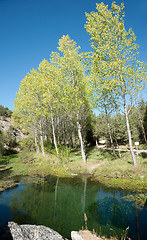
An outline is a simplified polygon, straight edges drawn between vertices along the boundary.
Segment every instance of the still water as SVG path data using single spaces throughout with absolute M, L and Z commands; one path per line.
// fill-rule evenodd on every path
M 59 232 L 61 235 L 70 239 L 70 232 L 73 230 L 80 230 L 83 226 L 85 229 L 84 213 L 86 213 L 87 219 L 87 226 L 89 230 L 94 230 L 99 233 L 108 237 L 112 236 L 116 236 L 120 239 L 124 233 L 125 229 L 129 227 L 128 235 L 131 239 L 146 240 L 147 238 L 147 210 L 145 205 L 138 204 L 135 200 L 128 198 L 133 193 L 123 190 L 107 188 L 99 183 L 98 182 L 94 182 L 86 177 L 62 178 L 48 176 L 48 177 L 40 179 L 39 183 L 32 183 L 36 179 L 32 179 L 28 181 L 23 181 L 16 187 L 5 191 L 0 194 L 0 225 L 2 225 L 8 221 L 14 221 L 20 224 L 34 224 L 47 226 Z M 38 175 L 37 179 L 41 177 Z

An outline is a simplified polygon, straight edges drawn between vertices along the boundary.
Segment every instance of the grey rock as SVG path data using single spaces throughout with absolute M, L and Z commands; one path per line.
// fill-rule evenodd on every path
M 11 126 L 12 130 L 12 135 L 16 137 L 16 141 L 18 142 L 19 140 L 26 137 L 27 135 L 22 133 L 22 132 L 19 128 L 15 128 L 10 117 L 4 117 L 0 116 L 0 130 L 5 133 Z
M 49 228 L 44 226 L 28 225 L 18 225 L 17 223 L 13 222 L 8 222 L 8 226 L 2 228 L 1 233 L 1 239 L 4 240 L 64 240 L 64 239 L 60 234 L 53 230 Z
M 4 132 L 5 132 L 10 128 L 8 127 L 12 126 L 12 123 L 11 118 L 7 117 L 3 118 L 5 117 L 0 116 L 0 129 Z
M 71 234 L 71 239 L 74 240 L 83 240 L 82 236 L 80 236 L 80 234 L 76 231 L 72 231 Z

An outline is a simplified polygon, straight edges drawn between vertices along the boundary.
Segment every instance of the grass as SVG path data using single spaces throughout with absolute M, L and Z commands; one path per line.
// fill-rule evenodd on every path
M 143 154 L 138 156 L 137 162 L 138 166 L 133 168 L 133 163 L 129 152 L 123 152 L 121 160 L 120 157 L 114 158 L 111 151 L 103 150 L 99 150 L 95 148 L 88 148 L 86 154 L 87 160 L 87 164 L 85 165 L 82 160 L 80 150 L 72 150 L 69 157 L 66 159 L 58 159 L 55 155 L 51 154 L 47 155 L 44 159 L 41 154 L 23 152 L 19 154 L 15 155 L 8 156 L 4 156 L 0 158 L 0 189 L 1 191 L 18 183 L 18 181 L 21 177 L 26 175 L 31 176 L 36 174 L 40 174 L 44 176 L 50 174 L 62 177 L 65 176 L 70 176 L 73 174 L 89 174 L 95 181 L 95 179 L 107 185 L 107 186 L 116 187 L 127 188 L 142 191 L 147 191 L 147 154 Z
M 122 158 L 120 159 L 119 157 L 115 158 L 113 157 L 112 152 L 112 151 L 103 150 L 99 150 L 96 148 L 89 148 L 87 154 L 87 164 L 86 168 L 83 163 L 82 165 L 82 160 L 80 154 L 75 152 L 72 153 L 70 158 L 75 160 L 74 161 L 72 167 L 73 170 L 77 171 L 76 166 L 78 165 L 82 172 L 88 173 L 88 169 L 93 165 L 97 167 L 93 169 L 92 174 L 93 178 L 101 182 L 106 184 L 108 186 L 124 188 L 129 188 L 133 190 L 139 189 L 140 191 L 144 190 L 145 192 L 147 189 L 147 154 L 143 154 L 138 156 L 137 162 L 138 166 L 137 167 L 133 167 L 133 162 L 132 160 L 129 152 L 123 152 L 122 154 Z M 76 164 L 80 162 L 80 165 Z

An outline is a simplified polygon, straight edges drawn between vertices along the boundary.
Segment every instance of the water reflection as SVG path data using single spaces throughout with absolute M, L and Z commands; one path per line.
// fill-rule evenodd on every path
M 57 177 L 56 185 L 55 190 L 55 197 L 54 210 L 54 218 L 55 216 L 56 211 L 57 197 L 57 192 L 59 180 L 59 177 Z
M 128 202 L 123 197 L 131 194 L 127 191 L 122 191 L 120 190 L 107 188 L 96 182 L 93 182 L 86 177 L 68 179 L 49 176 L 42 179 L 39 184 L 23 182 L 16 188 L 8 191 L 4 191 L 0 196 L 0 224 L 2 224 L 6 221 L 12 220 L 20 224 L 24 223 L 39 224 L 51 227 L 65 237 L 70 238 L 70 232 L 73 230 L 78 230 L 85 226 L 84 215 L 86 212 L 88 229 L 92 230 L 95 229 L 95 231 L 108 236 L 118 236 L 120 239 L 124 231 L 129 225 L 129 236 L 133 239 L 147 239 L 147 232 L 146 234 L 147 225 L 146 221 L 147 217 L 147 209 L 139 208 L 138 210 L 138 205 L 133 200 Z

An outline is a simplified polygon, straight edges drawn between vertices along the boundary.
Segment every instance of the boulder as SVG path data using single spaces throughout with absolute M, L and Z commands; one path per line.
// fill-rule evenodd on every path
M 77 231 L 72 231 L 71 234 L 71 239 L 74 240 L 83 240 L 83 239 Z
M 94 233 L 90 232 L 92 231 L 86 230 L 80 230 L 79 232 L 75 231 L 72 231 L 71 234 L 71 239 L 74 240 L 101 240 L 103 239 L 99 237 Z
M 64 239 L 60 234 L 53 230 L 48 227 L 43 226 L 29 225 L 18 225 L 17 223 L 13 222 L 8 222 L 8 225 L 2 228 L 1 231 L 0 239 L 3 240 L 64 240 Z

